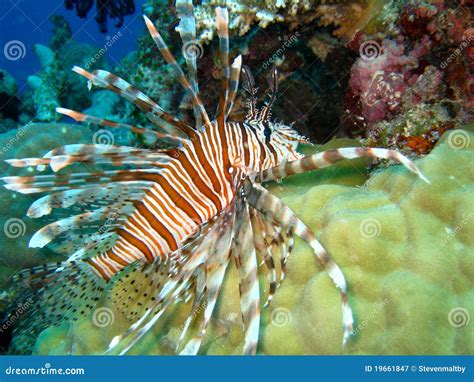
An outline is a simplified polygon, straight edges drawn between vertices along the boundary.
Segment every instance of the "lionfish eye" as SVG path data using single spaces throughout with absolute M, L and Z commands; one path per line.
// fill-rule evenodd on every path
M 269 143 L 272 132 L 273 131 L 268 122 L 264 122 L 263 124 L 264 128 L 264 132 L 265 140 L 266 143 Z

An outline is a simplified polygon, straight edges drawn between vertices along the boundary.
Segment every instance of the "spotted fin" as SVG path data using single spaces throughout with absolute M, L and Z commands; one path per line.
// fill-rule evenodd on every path
M 93 186 L 104 185 L 112 185 L 116 187 L 127 186 L 134 184 L 146 182 L 151 185 L 156 177 L 162 171 L 159 169 L 143 169 L 135 170 L 126 170 L 104 171 L 92 173 L 80 173 L 68 174 L 27 176 L 12 176 L 1 178 L 6 189 L 12 190 L 20 193 L 27 194 L 46 192 L 52 192 L 87 188 Z
M 149 293 L 144 299 L 143 289 L 139 288 L 136 294 L 142 304 L 142 313 L 126 332 L 114 338 L 109 345 L 108 353 L 125 354 L 149 331 L 176 300 L 184 298 L 190 291 L 198 305 L 201 301 L 208 306 L 204 315 L 204 319 L 201 323 L 201 329 L 195 337 L 188 341 L 183 350 L 184 353 L 193 353 L 198 351 L 203 337 L 202 329 L 207 326 L 217 297 L 221 281 L 221 277 L 229 261 L 231 240 L 232 236 L 233 209 L 231 208 L 226 212 L 220 214 L 206 226 L 200 235 L 184 246 L 174 254 L 174 271 L 170 273 L 163 284 L 157 289 L 156 285 L 149 289 Z M 148 272 L 158 272 L 163 263 L 156 261 L 146 268 Z M 134 280 L 142 280 L 145 276 L 145 268 L 141 268 L 134 276 Z M 199 289 L 197 280 L 204 270 L 205 288 L 201 285 Z M 121 298 L 116 296 L 117 301 Z M 152 302 L 150 296 L 154 297 Z M 200 294 L 195 294 L 200 290 Z M 144 305 L 148 309 L 143 309 Z
M 75 206 L 80 206 L 87 210 L 96 208 L 113 203 L 120 203 L 131 202 L 142 198 L 145 190 L 149 187 L 149 183 L 143 183 L 137 182 L 134 184 L 126 185 L 119 187 L 113 184 L 99 187 L 91 187 L 83 189 L 73 189 L 59 192 L 44 196 L 32 203 L 26 214 L 32 218 L 36 218 L 51 214 L 54 209 L 66 209 Z
M 174 144 L 180 146 L 187 141 L 186 139 L 173 135 L 161 133 L 151 129 L 143 128 L 138 127 L 127 124 L 99 118 L 89 115 L 84 114 L 73 110 L 62 108 L 56 108 L 56 112 L 61 114 L 66 115 L 72 118 L 78 122 L 83 122 L 95 124 L 106 127 L 115 128 L 121 128 L 126 129 L 133 133 L 142 135 L 146 136 L 150 135 L 157 139 Z
M 29 245 L 30 248 L 42 248 L 45 246 L 55 238 L 61 234 L 63 234 L 65 238 L 65 240 L 69 240 L 68 235 L 64 235 L 65 233 L 75 230 L 80 231 L 86 230 L 90 227 L 90 223 L 104 221 L 108 219 L 112 216 L 123 216 L 130 215 L 134 209 L 130 202 L 129 204 L 113 204 L 90 211 L 85 212 L 81 214 L 62 219 L 46 225 L 35 233 L 30 240 Z M 105 228 L 107 231 L 114 228 L 118 225 L 110 223 Z M 92 230 L 93 230 L 97 227 L 94 226 Z
M 96 305 L 105 287 L 105 281 L 95 276 L 88 265 L 83 262 L 68 262 L 47 264 L 24 271 L 17 278 L 9 294 L 16 296 L 8 310 L 11 314 L 15 314 L 19 306 L 24 307 L 24 313 L 19 320 L 15 320 L 14 333 L 14 339 L 9 350 L 15 354 L 29 354 L 37 337 L 47 327 L 60 325 L 63 321 L 74 321 L 83 316 L 87 316 Z

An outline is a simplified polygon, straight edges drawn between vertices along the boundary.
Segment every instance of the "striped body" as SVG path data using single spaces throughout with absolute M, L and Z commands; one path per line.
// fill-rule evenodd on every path
M 198 132 L 190 141 L 182 147 L 168 152 L 172 159 L 164 165 L 161 172 L 157 174 L 150 174 L 148 179 L 155 183 L 145 194 L 142 200 L 135 202 L 135 211 L 118 231 L 118 238 L 114 246 L 106 252 L 87 260 L 104 279 L 108 280 L 119 271 L 136 260 L 145 259 L 150 262 L 157 258 L 165 260 L 175 252 L 199 227 L 224 210 L 232 200 L 244 174 L 261 171 L 277 165 L 283 160 L 298 158 L 295 141 L 298 137 L 296 132 L 286 127 L 283 132 L 269 125 L 265 126 L 261 123 L 227 122 L 224 129 L 219 129 L 218 124 L 214 123 Z

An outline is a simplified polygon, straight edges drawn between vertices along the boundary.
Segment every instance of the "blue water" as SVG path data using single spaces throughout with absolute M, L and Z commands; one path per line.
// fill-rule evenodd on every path
M 64 6 L 64 0 L 0 0 L 0 69 L 6 69 L 17 81 L 19 92 L 26 91 L 26 78 L 40 69 L 40 65 L 33 50 L 33 46 L 38 43 L 48 45 L 52 35 L 53 26 L 49 19 L 52 14 L 63 15 L 71 27 L 74 39 L 80 42 L 101 47 L 105 44 L 107 36 L 112 36 L 119 31 L 123 34 L 106 54 L 107 60 L 112 66 L 131 51 L 136 49 L 136 39 L 144 31 L 144 23 L 140 13 L 145 0 L 135 0 L 136 10 L 133 15 L 125 17 L 124 24 L 119 30 L 114 26 L 115 20 L 108 19 L 108 34 L 101 34 L 94 18 L 95 14 L 95 4 L 85 20 L 77 17 L 74 10 L 66 10 Z M 24 57 L 15 61 L 7 60 L 3 51 L 5 44 L 13 40 L 17 40 L 22 42 L 26 48 Z

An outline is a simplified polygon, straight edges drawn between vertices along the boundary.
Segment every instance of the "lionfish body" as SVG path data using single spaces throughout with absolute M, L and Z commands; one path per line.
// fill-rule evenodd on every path
M 240 123 L 226 122 L 221 130 L 217 123 L 213 123 L 194 134 L 192 140 L 181 147 L 167 152 L 170 159 L 160 166 L 160 173 L 149 173 L 146 178 L 153 183 L 141 200 L 135 203 L 135 210 L 124 225 L 118 231 L 118 238 L 114 246 L 106 252 L 87 260 L 104 279 L 109 280 L 121 269 L 138 260 L 154 261 L 158 257 L 164 260 L 175 253 L 190 236 L 194 236 L 198 228 L 226 209 L 234 198 L 242 179 L 249 174 L 267 169 L 276 165 L 286 158 L 296 159 L 300 157 L 295 149 L 300 136 L 294 131 L 287 128 L 270 132 L 271 127 L 258 123 Z M 270 134 L 274 136 L 270 139 L 266 138 Z
M 304 139 L 289 126 L 270 122 L 270 113 L 277 89 L 277 72 L 273 70 L 270 100 L 260 110 L 256 107 L 254 80 L 239 56 L 229 66 L 227 25 L 228 16 L 226 8 L 215 8 L 222 73 L 222 91 L 215 121 L 211 121 L 200 99 L 196 75 L 196 56 L 185 55 L 189 78 L 185 75 L 151 21 L 145 17 L 146 24 L 159 50 L 191 97 L 197 127 L 192 127 L 164 111 L 158 104 L 127 82 L 106 71 L 98 70 L 91 73 L 76 67 L 72 69 L 89 80 L 89 84 L 113 91 L 136 105 L 154 125 L 152 130 L 107 120 L 60 108 L 59 112 L 76 120 L 113 128 L 120 127 L 151 136 L 166 143 L 171 148 L 160 150 L 97 144 L 65 146 L 51 151 L 41 158 L 10 159 L 9 164 L 18 167 L 37 166 L 41 170 L 47 165 L 55 172 L 51 175 L 3 178 L 6 188 L 23 193 L 47 193 L 32 204 L 28 212 L 29 217 L 49 216 L 57 209 L 82 213 L 50 223 L 37 232 L 30 241 L 30 247 L 48 247 L 69 257 L 66 261 L 20 272 L 15 278 L 15 290 L 24 290 L 16 300 L 37 296 L 28 318 L 18 323 L 16 333 L 24 345 L 16 345 L 19 351 L 29 351 L 25 335 L 36 335 L 46 327 L 88 314 L 105 296 L 112 306 L 122 311 L 133 323 L 126 332 L 112 339 L 108 351 L 124 354 L 148 332 L 173 303 L 180 301 L 193 301 L 176 350 L 182 354 L 197 354 L 204 338 L 228 264 L 233 259 L 239 274 L 242 318 L 245 333 L 244 354 L 256 354 L 259 334 L 260 302 L 257 254 L 261 256 L 269 281 L 267 304 L 271 301 L 278 284 L 283 280 L 286 262 L 291 252 L 294 234 L 306 241 L 341 293 L 344 343 L 352 332 L 353 317 L 348 303 L 346 282 L 340 269 L 306 225 L 286 206 L 258 183 L 328 166 L 341 160 L 362 157 L 382 158 L 396 160 L 423 179 L 415 165 L 401 154 L 390 150 L 365 148 L 345 148 L 302 157 L 295 149 Z M 192 1 L 178 0 L 176 8 L 180 19 L 179 29 L 184 45 L 194 43 L 195 31 Z M 249 93 L 248 114 L 244 122 L 227 121 L 237 92 L 241 71 L 244 79 L 244 89 Z M 82 173 L 61 174 L 60 169 L 76 163 L 86 164 L 90 170 Z M 274 253 L 277 248 L 280 253 L 280 277 L 278 281 Z M 199 319 L 198 332 L 189 338 L 190 323 Z

